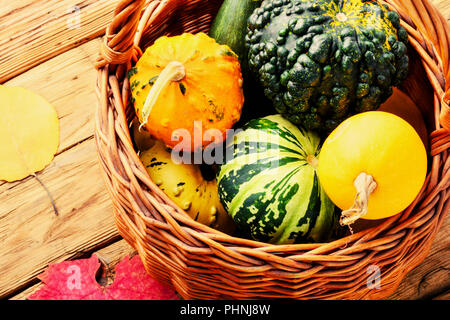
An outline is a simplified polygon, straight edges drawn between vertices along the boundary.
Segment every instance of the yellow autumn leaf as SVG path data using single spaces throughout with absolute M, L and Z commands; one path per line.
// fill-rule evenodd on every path
M 59 145 L 59 123 L 56 111 L 51 104 L 42 97 L 24 88 L 18 87 L 9 87 L 0 85 L 0 180 L 13 181 L 20 180 L 28 176 L 45 168 L 53 159 Z

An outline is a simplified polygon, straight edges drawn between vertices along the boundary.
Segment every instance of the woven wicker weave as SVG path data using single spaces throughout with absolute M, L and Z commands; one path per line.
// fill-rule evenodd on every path
M 327 244 L 272 245 L 229 236 L 196 222 L 177 206 L 152 182 L 134 150 L 129 131 L 129 124 L 134 115 L 134 110 L 129 103 L 129 84 L 125 73 L 137 60 L 145 48 L 162 35 L 207 31 L 222 1 L 216 0 L 174 0 L 162 1 L 122 0 L 114 13 L 114 18 L 107 30 L 97 63 L 98 74 L 97 91 L 99 102 L 97 113 L 95 134 L 99 157 L 106 184 L 113 201 L 115 220 L 120 233 L 138 252 L 148 272 L 158 280 L 175 288 L 184 299 L 254 299 L 277 298 L 314 299 L 380 299 L 391 295 L 405 275 L 427 256 L 434 237 L 450 207 L 450 161 L 449 157 L 450 135 L 450 68 L 449 63 L 450 29 L 442 15 L 426 0 L 386 0 L 389 6 L 399 12 L 410 39 L 411 73 L 403 88 L 421 108 L 429 125 L 430 159 L 430 170 L 421 193 L 410 207 L 402 213 L 386 220 L 382 224 Z M 381 269 L 380 289 L 367 285 L 372 264 Z

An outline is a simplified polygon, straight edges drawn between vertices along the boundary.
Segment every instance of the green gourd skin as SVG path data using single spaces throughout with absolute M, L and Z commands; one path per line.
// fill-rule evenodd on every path
M 262 0 L 225 0 L 219 10 L 210 28 L 209 35 L 215 39 L 220 44 L 227 44 L 238 56 L 241 64 L 241 68 L 244 73 L 248 70 L 247 65 L 247 57 L 245 45 L 245 36 L 248 17 L 252 14 L 254 10 L 260 6 Z
M 224 162 L 219 168 L 217 177 L 219 197 L 224 207 L 236 223 L 241 236 L 268 243 L 281 244 L 313 242 L 325 242 L 333 239 L 342 232 L 338 224 L 339 212 L 321 187 L 316 170 L 317 160 L 320 149 L 320 139 L 316 134 L 300 129 L 278 114 L 251 120 L 227 143 L 227 155 Z
M 275 109 L 294 124 L 328 135 L 341 121 L 354 114 L 377 109 L 392 93 L 392 86 L 398 86 L 407 77 L 409 61 L 406 53 L 407 33 L 400 23 L 398 14 L 372 0 L 265 0 L 262 4 L 249 18 L 246 38 L 249 68 L 256 76 L 264 88 L 265 95 L 272 101 Z
M 275 112 L 271 102 L 264 94 L 264 89 L 256 78 L 249 70 L 247 58 L 248 54 L 245 42 L 248 18 L 261 4 L 263 0 L 225 0 L 219 10 L 212 24 L 209 35 L 219 43 L 227 45 L 237 54 L 241 65 L 241 70 L 244 80 L 243 87 L 245 100 L 240 120 L 236 126 L 241 126 L 251 119 L 265 116 Z

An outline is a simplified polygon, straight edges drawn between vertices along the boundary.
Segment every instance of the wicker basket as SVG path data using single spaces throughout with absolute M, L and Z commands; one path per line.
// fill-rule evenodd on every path
M 430 169 L 423 189 L 413 204 L 402 213 L 386 220 L 381 224 L 330 243 L 320 244 L 272 245 L 230 236 L 196 222 L 177 206 L 152 182 L 134 150 L 129 131 L 129 124 L 134 115 L 134 110 L 129 103 L 129 84 L 125 73 L 137 60 L 144 49 L 160 36 L 192 32 L 207 31 L 222 1 L 218 0 L 170 0 L 164 1 L 122 0 L 115 11 L 113 20 L 107 29 L 97 64 L 98 74 L 97 91 L 99 102 L 96 117 L 96 130 L 95 135 L 99 157 L 107 188 L 113 200 L 115 220 L 120 233 L 138 252 L 148 272 L 163 283 L 172 286 L 184 299 L 272 299 L 277 298 L 300 299 L 382 299 L 392 294 L 406 274 L 427 256 L 433 240 L 450 207 L 450 160 L 449 156 L 450 136 L 450 68 L 449 64 L 450 28 L 440 13 L 426 0 L 386 0 L 387 4 L 399 13 L 410 38 L 411 72 L 402 89 L 407 92 L 421 109 L 428 124 L 430 149 Z M 381 270 L 381 287 L 367 285 L 372 264 Z

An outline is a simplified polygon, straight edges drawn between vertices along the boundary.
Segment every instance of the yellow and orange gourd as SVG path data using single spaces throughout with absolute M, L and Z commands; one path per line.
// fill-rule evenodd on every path
M 181 129 L 190 134 L 190 143 L 187 151 L 202 149 L 212 142 L 219 143 L 225 138 L 226 130 L 231 128 L 239 120 L 244 99 L 242 87 L 243 81 L 239 62 L 237 57 L 228 46 L 219 44 L 213 39 L 203 33 L 193 34 L 185 33 L 179 36 L 161 37 L 147 49 L 134 68 L 130 69 L 129 76 L 132 99 L 140 124 L 155 138 L 163 141 L 165 145 L 172 148 L 180 142 L 177 133 Z M 215 135 L 205 138 L 204 133 L 210 129 L 216 129 L 220 136 Z

